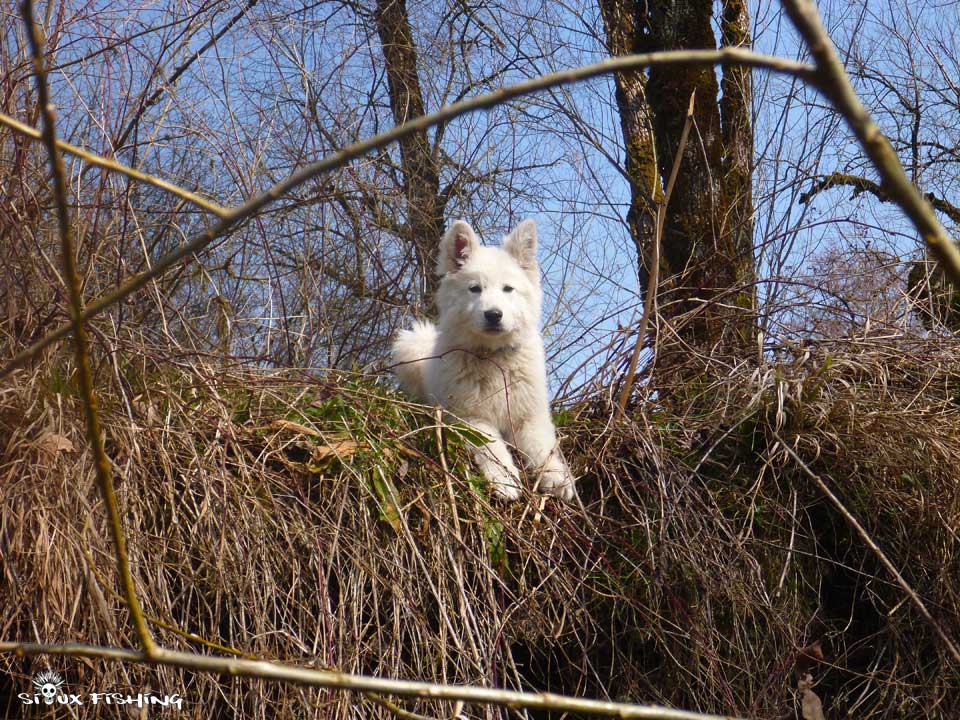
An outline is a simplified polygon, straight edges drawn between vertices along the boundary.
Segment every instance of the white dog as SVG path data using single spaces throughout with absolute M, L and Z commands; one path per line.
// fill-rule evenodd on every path
M 539 477 L 539 488 L 568 501 L 574 497 L 574 479 L 559 450 L 548 403 L 543 342 L 538 328 L 542 298 L 537 257 L 537 231 L 533 220 L 525 220 L 506 238 L 500 248 L 482 247 L 471 226 L 462 220 L 453 224 L 440 243 L 437 273 L 442 278 L 436 295 L 439 317 L 437 324 L 416 320 L 412 329 L 399 332 L 392 349 L 396 372 L 405 391 L 420 402 L 442 405 L 451 416 L 473 427 L 492 440 L 476 449 L 475 460 L 495 491 L 504 498 L 515 499 L 520 495 L 519 473 L 506 444 L 517 447 L 527 467 Z

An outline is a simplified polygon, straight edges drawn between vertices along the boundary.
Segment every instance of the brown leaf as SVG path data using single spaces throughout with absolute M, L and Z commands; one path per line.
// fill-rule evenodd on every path
M 313 437 L 319 437 L 320 433 L 317 431 L 304 425 L 291 421 L 280 419 L 273 422 L 268 426 L 270 429 L 291 431 L 297 433 Z
M 352 455 L 364 446 L 353 440 L 341 440 L 325 445 L 314 447 L 312 451 L 313 454 L 312 461 L 319 463 L 332 459 L 343 459 Z
M 75 449 L 70 439 L 62 435 L 51 432 L 47 432 L 36 441 L 39 448 L 55 456 L 58 452 L 73 452 Z
M 800 676 L 804 675 L 825 659 L 821 642 L 822 641 L 818 640 L 799 650 L 795 657 L 795 669 Z

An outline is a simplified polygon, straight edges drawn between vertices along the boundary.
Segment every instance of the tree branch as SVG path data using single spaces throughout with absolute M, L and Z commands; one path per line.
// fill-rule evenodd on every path
M 806 204 L 812 200 L 815 195 L 836 187 L 847 186 L 853 188 L 853 196 L 855 197 L 865 192 L 872 195 L 882 202 L 897 202 L 881 185 L 864 177 L 836 172 L 822 177 L 806 192 L 801 194 L 799 198 L 799 204 Z M 932 193 L 925 193 L 923 196 L 935 210 L 940 211 L 960 226 L 960 208 L 937 196 Z
M 931 206 L 907 176 L 896 152 L 874 121 L 854 90 L 832 43 L 822 24 L 815 5 L 811 0 L 782 0 L 782 5 L 796 28 L 805 41 L 816 63 L 812 84 L 824 94 L 834 107 L 847 121 L 879 175 L 881 187 L 895 203 L 901 207 L 954 284 L 960 288 L 960 251 L 939 221 Z
M 138 601 L 128 558 L 125 538 L 111 475 L 110 463 L 106 454 L 89 359 L 89 343 L 83 318 L 82 282 L 78 272 L 68 205 L 66 175 L 62 158 L 57 145 L 55 126 L 55 111 L 48 93 L 46 66 L 39 26 L 33 19 L 33 0 L 23 0 L 21 8 L 32 52 L 35 78 L 43 122 L 42 136 L 51 164 L 64 276 L 68 292 L 80 392 L 86 414 L 88 438 L 93 452 L 96 476 L 106 509 L 113 541 L 120 580 L 134 627 L 145 655 L 152 655 L 156 649 Z
M 59 150 L 78 157 L 91 165 L 118 172 L 167 192 L 178 196 L 219 217 L 224 217 L 227 212 L 225 208 L 177 185 L 96 154 L 86 151 L 79 147 L 58 139 L 55 144 Z M 0 112 L 0 124 L 4 125 L 18 133 L 36 139 L 42 139 L 42 133 L 34 128 Z
M 51 655 L 93 658 L 153 665 L 163 665 L 219 674 L 229 677 L 250 677 L 308 686 L 374 693 L 385 695 L 468 702 L 514 708 L 527 708 L 615 718 L 649 720 L 733 720 L 729 718 L 648 705 L 637 705 L 564 696 L 551 693 L 534 693 L 466 685 L 450 685 L 358 675 L 329 670 L 313 670 L 262 661 L 185 653 L 162 649 L 150 657 L 134 650 L 78 644 L 46 645 L 31 643 L 0 642 L 0 653 L 9 653 L 21 656 Z
M 174 86 L 185 71 L 195 62 L 211 47 L 219 41 L 225 34 L 257 4 L 258 0 L 248 0 L 245 6 L 232 17 L 222 28 L 175 70 L 168 80 L 160 85 L 147 100 L 142 103 L 113 145 L 114 149 L 121 148 L 145 112 L 159 101 L 160 97 L 170 88 Z

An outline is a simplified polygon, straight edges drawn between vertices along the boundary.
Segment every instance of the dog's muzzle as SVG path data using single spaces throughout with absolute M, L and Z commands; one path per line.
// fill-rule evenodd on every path
M 486 330 L 500 331 L 502 327 L 501 323 L 503 315 L 502 311 L 498 309 L 485 310 L 483 314 L 486 324 Z

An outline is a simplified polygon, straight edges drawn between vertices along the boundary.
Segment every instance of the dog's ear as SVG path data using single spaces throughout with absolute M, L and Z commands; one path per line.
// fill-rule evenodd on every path
M 459 220 L 452 225 L 440 242 L 439 255 L 437 266 L 437 274 L 441 276 L 458 271 L 466 262 L 470 256 L 479 246 L 479 240 L 471 227 L 467 222 Z
M 539 271 L 537 262 L 538 236 L 535 222 L 530 218 L 520 223 L 504 240 L 503 249 L 516 259 L 519 265 L 536 279 Z

